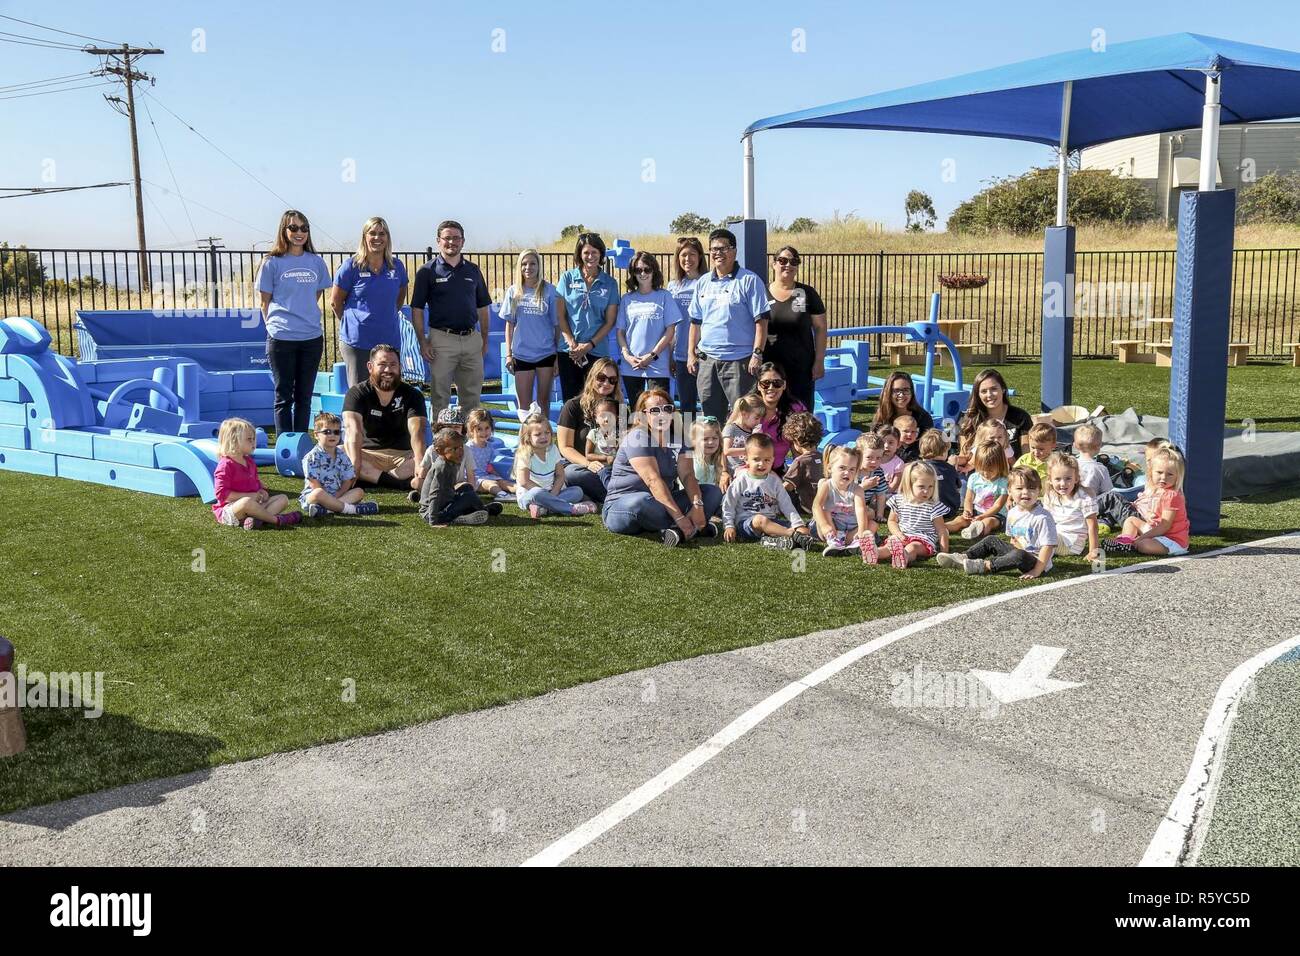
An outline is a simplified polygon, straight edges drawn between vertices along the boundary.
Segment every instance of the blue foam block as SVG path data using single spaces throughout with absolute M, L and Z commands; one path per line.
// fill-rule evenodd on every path
M 249 409 L 270 411 L 273 407 L 275 395 L 274 391 L 252 390 L 237 390 L 229 394 L 229 408 L 233 411 Z
M 0 469 L 29 473 L 53 477 L 57 474 L 55 455 L 43 452 L 9 448 L 0 448 Z
M 24 426 L 18 425 L 0 425 L 0 447 L 26 449 L 30 447 L 28 432 Z
M 203 371 L 200 376 L 200 391 L 205 394 L 212 393 L 227 393 L 233 390 L 233 383 L 228 372 L 211 372 Z
M 88 390 L 76 374 L 76 363 L 66 357 L 47 352 L 41 355 L 9 354 L 6 364 L 9 377 L 20 382 L 32 396 L 31 404 L 39 410 L 37 417 L 41 425 L 59 428 L 95 425 L 97 421 L 93 402 Z
M 48 351 L 51 341 L 48 330 L 28 317 L 17 317 L 0 321 L 0 354 L 17 354 L 38 355 Z
M 158 367 L 152 374 L 151 379 L 175 395 L 176 376 L 174 370 L 166 367 Z M 148 405 L 152 408 L 180 413 L 179 407 L 175 406 L 166 398 L 164 393 L 157 391 L 151 391 L 148 397 Z
M 332 367 L 333 383 L 329 391 L 340 393 L 346 393 L 349 388 L 347 374 L 347 368 L 346 364 L 342 362 L 338 362 Z
M 945 419 L 959 419 L 969 404 L 969 390 L 958 390 L 937 388 L 932 398 L 929 410 L 937 423 Z
M 93 438 L 93 457 L 97 460 L 129 464 L 149 468 L 157 467 L 154 449 L 157 442 L 154 436 L 143 434 L 135 435 L 125 437 L 108 434 L 95 434 Z
M 315 377 L 313 389 L 314 393 L 328 392 L 332 390 L 334 380 L 333 371 L 327 372 L 318 372 Z
M 210 419 L 218 417 L 225 417 L 230 408 L 230 392 L 203 392 L 200 397 L 199 406 L 201 414 Z
M 319 399 L 320 410 L 331 412 L 337 415 L 342 416 L 344 396 L 336 393 L 324 393 L 316 397 Z
M 219 437 L 220 423 L 209 421 L 199 421 L 182 425 L 179 433 L 181 437 L 188 439 L 210 439 L 215 441 Z
M 26 403 L 31 401 L 30 393 L 16 380 L 5 378 L 0 378 L 0 401 L 16 403 Z
M 140 440 L 155 444 L 166 442 L 184 443 L 189 440 L 183 437 L 133 431 L 122 428 L 112 428 L 106 430 L 107 434 L 112 437 Z
M 269 438 L 267 432 L 261 427 L 255 429 L 255 447 L 259 449 L 269 448 Z
M 174 368 L 181 360 L 169 357 L 160 357 L 155 359 L 105 359 L 83 362 L 77 367 L 83 379 L 86 383 L 113 384 L 139 378 L 151 379 L 157 368 Z
M 57 459 L 57 473 L 60 477 L 172 497 L 182 497 L 196 494 L 197 490 L 191 480 L 183 473 L 178 471 L 139 467 L 127 464 L 70 457 L 59 455 Z
M 832 445 L 839 446 L 855 444 L 858 438 L 862 434 L 860 430 L 849 428 L 845 428 L 834 432 L 828 431 L 824 437 L 820 447 L 825 448 Z
M 227 372 L 234 391 L 269 391 L 273 393 L 274 383 L 270 371 L 254 370 Z
M 139 403 L 134 403 L 126 424 L 127 429 L 174 435 L 178 435 L 184 423 L 181 415 Z
M 93 432 L 73 429 L 29 428 L 29 447 L 35 450 L 66 456 L 93 459 L 93 440 L 95 436 Z
M 274 465 L 281 476 L 303 478 L 302 460 L 315 444 L 310 434 L 301 432 L 286 432 L 278 435 L 274 450 Z
M 26 405 L 7 401 L 0 401 L 0 424 L 7 425 L 16 425 L 26 427 L 28 415 Z
M 275 451 L 271 448 L 259 448 L 254 451 L 252 457 L 258 468 L 267 467 L 274 467 L 276 463 Z
M 159 468 L 174 469 L 185 475 L 203 501 L 210 503 L 216 499 L 213 477 L 216 468 L 215 447 L 214 443 L 212 454 L 207 454 L 199 450 L 194 443 L 160 443 L 155 450 Z

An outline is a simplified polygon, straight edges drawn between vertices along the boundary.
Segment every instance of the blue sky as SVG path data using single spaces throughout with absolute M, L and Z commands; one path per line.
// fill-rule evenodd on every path
M 581 222 L 613 236 L 665 230 L 675 214 L 691 209 L 715 219 L 741 211 L 741 130 L 757 118 L 1087 45 L 1098 27 L 1111 43 L 1183 30 L 1300 50 L 1300 26 L 1291 3 L 1117 2 L 1064 5 L 1039 2 L 807 3 L 544 3 L 495 0 L 490 4 L 426 6 L 228 2 L 19 4 L 0 0 L 0 13 L 104 39 L 166 49 L 141 65 L 158 79 L 139 127 L 143 171 L 150 247 L 193 247 L 194 236 L 221 236 L 229 248 L 248 248 L 272 235 L 284 203 L 166 113 L 167 106 L 313 220 L 318 246 L 352 248 L 366 216 L 385 215 L 401 249 L 424 248 L 442 217 L 464 221 L 471 249 L 550 241 L 566 223 Z M 905 193 L 914 187 L 930 193 L 942 218 L 989 179 L 1053 161 L 1046 147 L 973 138 L 878 132 L 770 131 L 756 136 L 758 214 L 785 220 L 852 212 L 898 227 Z M 100 99 L 108 87 L 0 100 L 0 186 L 77 185 L 131 178 L 127 122 Z M 130 248 L 135 242 L 133 199 L 127 187 L 0 201 L 0 239 L 35 247 Z M 94 56 L 0 42 L 0 88 L 95 68 Z M 0 31 L 84 42 L 0 19 Z M 955 181 L 942 180 L 943 161 L 956 161 Z M 795 30 L 803 31 L 806 51 L 793 50 Z M 174 194 L 172 172 L 189 211 Z

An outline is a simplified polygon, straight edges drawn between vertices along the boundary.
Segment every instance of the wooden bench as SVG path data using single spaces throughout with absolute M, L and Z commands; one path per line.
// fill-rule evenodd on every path
M 1140 340 L 1124 339 L 1112 340 L 1112 345 L 1116 348 L 1117 356 L 1117 361 L 1121 363 L 1131 363 L 1139 361 L 1138 358 L 1140 347 L 1144 343 Z
M 973 364 L 974 355 L 977 348 L 981 348 L 982 344 L 962 342 L 957 342 L 952 345 L 960 356 L 963 367 Z M 940 366 L 950 366 L 953 361 L 947 347 L 936 347 L 935 351 Z
M 890 366 L 899 366 L 907 363 L 907 358 L 917 359 L 917 356 L 907 356 L 907 350 L 915 347 L 919 347 L 920 343 L 906 340 L 899 341 L 881 342 L 881 349 L 888 353 Z
M 983 364 L 996 365 L 1006 364 L 1007 358 L 1007 342 L 990 342 L 988 343 L 977 343 L 976 347 L 980 350 L 976 355 L 976 361 Z
M 1172 352 L 1173 344 L 1170 340 L 1161 342 L 1151 342 L 1147 345 L 1155 355 L 1155 364 L 1159 367 L 1171 367 L 1172 363 Z
M 1229 367 L 1238 367 L 1247 365 L 1251 348 L 1251 343 L 1247 342 L 1230 342 L 1228 346 L 1229 350 L 1228 361 Z
M 1293 357 L 1293 367 L 1300 368 L 1300 342 L 1295 343 L 1285 343 L 1283 348 L 1291 349 Z

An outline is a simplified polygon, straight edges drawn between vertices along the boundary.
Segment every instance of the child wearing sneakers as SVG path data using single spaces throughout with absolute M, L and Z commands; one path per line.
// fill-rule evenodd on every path
M 214 473 L 215 501 L 212 508 L 215 519 L 222 525 L 252 530 L 269 523 L 279 528 L 295 525 L 301 520 L 300 512 L 282 513 L 290 501 L 285 495 L 271 495 L 262 485 L 253 456 L 256 444 L 256 430 L 249 421 L 239 418 L 228 418 L 221 423 L 218 436 L 219 460 Z
M 1084 424 L 1077 427 L 1073 436 L 1073 448 L 1078 458 L 1079 472 L 1079 483 L 1085 494 L 1095 499 L 1104 493 L 1113 490 L 1113 483 L 1108 469 L 1095 459 L 1102 445 L 1102 432 L 1096 425 Z
M 812 414 L 805 412 L 790 414 L 783 427 L 783 434 L 791 443 L 795 457 L 787 467 L 783 477 L 783 485 L 803 515 L 811 515 L 814 498 L 823 475 L 823 457 L 818 448 L 823 435 L 822 423 Z
M 1020 580 L 1033 580 L 1052 568 L 1052 557 L 1057 545 L 1058 537 L 1054 520 L 1039 500 L 1043 485 L 1035 470 L 1017 465 L 1008 478 L 1009 495 L 1013 505 L 1007 519 L 1008 540 L 990 534 L 967 550 L 964 557 L 957 555 L 940 555 L 936 562 L 945 567 L 964 570 L 966 574 L 977 575 L 1015 569 L 1021 571 Z
M 752 395 L 742 395 L 734 402 L 731 414 L 722 432 L 724 456 L 733 475 L 737 469 L 743 466 L 746 458 L 746 443 L 751 434 L 757 429 L 765 413 L 765 407 L 760 399 Z
M 938 551 L 947 551 L 949 546 L 948 532 L 943 521 L 948 509 L 938 499 L 938 483 L 935 471 L 928 462 L 916 461 L 904 466 L 900 476 L 900 491 L 888 500 L 890 535 L 886 543 L 890 552 L 892 567 L 902 569 L 934 555 Z
M 499 499 L 508 499 L 514 495 L 514 482 L 506 475 L 501 475 L 492 460 L 502 445 L 494 439 L 494 425 L 490 411 L 480 406 L 469 413 L 466 426 L 467 434 L 466 449 L 470 454 L 472 468 L 476 477 L 475 490 L 480 493 L 494 495 Z
M 589 515 L 597 510 L 596 504 L 584 500 L 583 489 L 575 485 L 566 487 L 564 459 L 555 444 L 551 424 L 548 418 L 540 412 L 529 415 L 521 426 L 514 470 L 517 478 L 517 506 L 535 520 L 553 513 L 569 515 Z
M 862 486 L 866 505 L 873 516 L 876 524 L 884 522 L 885 504 L 891 492 L 881 464 L 884 457 L 885 441 L 881 436 L 873 432 L 867 432 L 860 435 L 855 443 L 860 455 L 860 465 L 857 482 Z
M 859 470 L 860 454 L 856 446 L 831 446 L 825 457 L 827 476 L 819 482 L 812 509 L 818 535 L 826 544 L 822 554 L 827 557 L 848 552 L 856 547 L 861 551 L 865 563 L 877 564 L 878 555 L 875 543 L 876 520 L 866 505 L 862 487 L 857 480 Z
M 947 526 L 950 531 L 960 531 L 963 538 L 971 540 L 999 530 L 1004 515 L 1008 496 L 1007 485 L 1008 467 L 1003 449 L 995 441 L 986 441 L 976 446 L 971 459 L 975 467 L 967 479 L 967 488 L 961 515 L 949 522 Z
M 618 424 L 619 410 L 619 402 L 612 398 L 597 399 L 594 405 L 596 427 L 589 430 L 586 441 L 585 454 L 589 460 L 602 461 L 612 465 L 619 448 Z
M 1132 517 L 1142 517 L 1134 502 L 1124 497 L 1115 489 L 1097 496 L 1098 514 L 1099 523 L 1103 526 L 1102 533 L 1107 534 L 1116 529 L 1121 533 L 1126 521 Z M 1173 448 L 1181 456 L 1181 452 L 1166 438 L 1157 437 L 1147 441 L 1144 450 L 1144 472 L 1149 472 L 1149 465 L 1154 456 L 1163 450 Z M 1145 483 L 1150 484 L 1149 473 Z
M 900 443 L 901 435 L 897 427 L 892 424 L 882 424 L 875 429 L 876 434 L 880 436 L 884 444 L 880 467 L 884 473 L 891 492 L 898 492 L 902 468 L 905 463 L 897 454 Z
M 1146 485 L 1134 504 L 1138 514 L 1125 519 L 1120 535 L 1105 542 L 1104 546 L 1106 553 L 1157 555 L 1183 555 L 1188 551 L 1190 529 L 1186 503 L 1182 490 L 1185 467 L 1183 456 L 1174 446 L 1168 444 L 1147 454 Z
M 761 540 L 764 546 L 785 550 L 797 548 L 808 550 L 814 543 L 803 520 L 778 476 L 773 472 L 774 448 L 771 437 L 761 432 L 750 435 L 745 447 L 746 455 L 745 466 L 736 472 L 723 499 L 722 508 L 725 542 Z
M 364 501 L 365 492 L 356 486 L 357 478 L 352 462 L 341 445 L 341 417 L 322 410 L 315 417 L 312 430 L 318 444 L 301 459 L 305 483 L 299 498 L 300 509 L 310 517 L 319 518 L 333 514 L 356 515 L 372 515 L 378 513 L 378 504 L 372 501 Z
M 479 525 L 488 521 L 489 511 L 468 483 L 459 481 L 460 463 L 466 455 L 463 436 L 451 429 L 442 429 L 436 434 L 421 463 L 425 475 L 420 494 L 420 514 L 430 526 L 439 528 L 451 525 Z M 496 504 L 498 514 L 502 506 Z
M 1038 473 L 1042 485 L 1048 481 L 1047 462 L 1056 445 L 1056 431 L 1053 426 L 1045 423 L 1039 423 L 1032 426 L 1026 434 L 1025 440 L 1030 449 L 1015 461 L 1014 467 L 1027 467 Z

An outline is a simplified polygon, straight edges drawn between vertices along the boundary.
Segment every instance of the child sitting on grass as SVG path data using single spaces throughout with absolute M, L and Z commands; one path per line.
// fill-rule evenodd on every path
M 794 457 L 783 474 L 783 485 L 803 515 L 811 515 L 814 498 L 823 475 L 823 457 L 818 448 L 823 436 L 823 429 L 820 421 L 808 411 L 791 414 L 786 420 L 781 433 L 791 442 Z
M 794 548 L 806 550 L 814 543 L 803 520 L 777 475 L 773 472 L 774 448 L 772 439 L 760 431 L 749 437 L 745 447 L 746 454 L 745 465 L 735 473 L 722 503 L 725 542 L 761 540 L 764 546 L 787 550 Z
M 885 441 L 881 436 L 873 432 L 867 432 L 860 435 L 855 443 L 860 455 L 860 466 L 857 480 L 862 486 L 866 505 L 877 525 L 885 520 L 885 503 L 891 493 L 885 473 L 881 465 L 885 451 Z
M 724 456 L 722 432 L 717 419 L 712 416 L 701 416 L 695 418 L 691 425 L 690 436 L 693 453 L 693 465 L 697 481 L 702 484 L 715 484 L 725 493 L 732 478 Z
M 612 398 L 597 399 L 593 404 L 596 426 L 589 430 L 586 441 L 585 454 L 589 461 L 600 461 L 611 466 L 619 448 L 618 422 L 619 412 L 619 402 Z
M 1094 459 L 1102 445 L 1102 432 L 1097 426 L 1090 424 L 1082 424 L 1075 429 L 1073 437 L 1073 448 L 1078 458 L 1080 485 L 1086 495 L 1095 499 L 1105 492 L 1113 490 L 1113 484 L 1108 468 Z
M 901 569 L 935 555 L 936 551 L 947 551 L 949 546 L 948 532 L 943 520 L 948 508 L 938 501 L 937 478 L 934 470 L 928 462 L 916 461 L 904 466 L 900 478 L 900 491 L 888 500 L 890 535 L 886 543 L 890 552 L 892 567 Z
M 919 426 L 916 418 L 911 415 L 904 414 L 896 417 L 892 423 L 899 432 L 899 445 L 897 453 L 899 460 L 904 464 L 921 458 L 919 446 Z
M 514 491 L 514 482 L 506 475 L 501 475 L 492 460 L 501 445 L 494 440 L 494 422 L 487 408 L 479 407 L 471 411 L 467 420 L 468 439 L 466 446 L 472 459 L 473 471 L 476 477 L 476 492 L 493 495 L 500 499 L 512 498 Z
M 1186 503 L 1182 490 L 1185 467 L 1183 457 L 1172 444 L 1147 453 L 1146 484 L 1135 503 L 1138 514 L 1125 519 L 1119 536 L 1105 542 L 1106 553 L 1129 554 L 1135 552 L 1146 555 L 1181 555 L 1187 553 L 1190 529 Z
M 955 467 L 948 462 L 947 458 L 950 442 L 943 432 L 937 429 L 930 429 L 921 436 L 918 445 L 921 460 L 926 461 L 936 473 L 939 500 L 948 508 L 948 515 L 959 515 L 962 510 L 962 480 Z
M 862 487 L 857 480 L 859 470 L 860 454 L 856 446 L 831 446 L 825 457 L 827 476 L 819 481 L 812 509 L 818 535 L 826 544 L 822 554 L 827 557 L 848 552 L 855 548 L 859 549 L 866 564 L 877 564 L 878 556 L 875 540 L 876 521 L 866 504 Z
M 901 472 L 905 463 L 897 454 L 900 443 L 900 431 L 892 424 L 882 424 L 875 429 L 876 434 L 880 436 L 884 444 L 880 467 L 884 473 L 891 493 L 899 491 Z
M 1015 461 L 1014 467 L 1026 467 L 1035 471 L 1044 485 L 1048 481 L 1047 464 L 1048 459 L 1055 449 L 1056 441 L 1056 431 L 1053 426 L 1045 423 L 1039 423 L 1032 426 L 1025 436 L 1025 442 L 1030 449 Z
M 299 498 L 300 507 L 309 517 L 318 518 L 333 514 L 356 515 L 375 515 L 378 511 L 378 504 L 372 501 L 364 501 L 365 492 L 357 486 L 357 478 L 352 462 L 340 444 L 342 434 L 340 416 L 322 410 L 314 417 L 313 432 L 318 444 L 302 459 L 304 486 Z
M 1008 480 L 1008 489 L 1013 506 L 1008 514 L 1007 529 L 1009 538 L 1005 540 L 994 535 L 987 536 L 967 550 L 964 557 L 953 554 L 938 556 L 939 566 L 964 570 L 969 575 L 993 573 L 1014 569 L 1021 571 L 1020 580 L 1032 580 L 1050 570 L 1058 538 L 1054 520 L 1039 500 L 1042 484 L 1036 471 L 1019 465 L 1012 470 Z
M 1100 554 L 1097 506 L 1095 499 L 1087 494 L 1081 483 L 1079 462 L 1071 455 L 1062 451 L 1055 451 L 1048 459 L 1049 480 L 1043 495 L 1043 501 L 1056 525 L 1059 547 L 1071 554 L 1085 554 L 1088 560 L 1096 560 Z
M 535 520 L 553 513 L 569 515 L 588 515 L 597 511 L 594 504 L 584 500 L 583 490 L 577 486 L 566 487 L 564 460 L 555 444 L 551 424 L 548 418 L 539 412 L 529 415 L 521 426 L 514 470 L 517 480 L 516 500 L 519 508 Z
M 1008 469 L 1010 468 L 1015 457 L 1005 425 L 1001 421 L 989 420 L 978 426 L 971 437 L 968 445 L 963 438 L 962 450 L 959 455 L 951 457 L 949 461 L 954 464 L 960 474 L 968 475 L 974 471 L 973 459 L 975 450 L 985 441 L 994 441 L 1003 449 Z
M 1008 495 L 1007 483 L 1008 467 L 1003 449 L 994 441 L 986 441 L 977 446 L 972 457 L 974 468 L 968 479 L 962 512 L 960 516 L 948 522 L 947 526 L 950 531 L 960 531 L 963 538 L 971 540 L 999 530 L 1005 511 Z
M 464 438 L 453 429 L 445 428 L 438 431 L 431 446 L 426 451 L 420 467 L 425 476 L 420 492 L 419 513 L 430 526 L 439 528 L 451 525 L 479 525 L 488 521 L 489 511 L 470 484 L 459 480 L 461 462 L 466 453 Z M 496 514 L 501 512 L 501 505 L 494 502 Z
M 1125 497 L 1116 489 L 1097 495 L 1098 515 L 1102 535 L 1108 535 L 1114 530 L 1120 534 L 1128 517 L 1142 517 L 1134 502 Z M 1157 437 L 1147 441 L 1144 450 L 1144 475 L 1149 469 L 1149 464 L 1155 454 L 1169 448 L 1178 449 L 1166 438 Z M 1144 481 L 1144 485 L 1149 482 L 1149 478 Z
M 724 454 L 730 471 L 734 474 L 738 468 L 743 467 L 747 456 L 746 445 L 748 439 L 759 425 L 765 413 L 765 407 L 760 399 L 752 395 L 742 395 L 734 402 L 731 414 L 722 432 Z
M 228 418 L 221 423 L 218 436 L 219 459 L 214 476 L 215 503 L 211 506 L 218 524 L 250 530 L 261 528 L 265 522 L 280 528 L 296 525 L 301 519 L 301 512 L 282 513 L 290 501 L 284 494 L 272 496 L 262 485 L 253 456 L 256 445 L 256 430 L 250 422 L 240 418 Z

